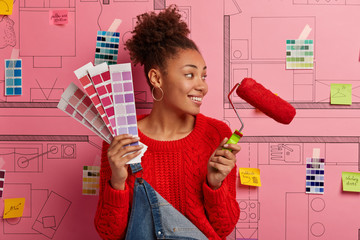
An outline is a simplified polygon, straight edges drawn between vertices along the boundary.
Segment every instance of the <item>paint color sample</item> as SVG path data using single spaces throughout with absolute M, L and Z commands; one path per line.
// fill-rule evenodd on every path
M 113 101 L 111 81 L 110 74 L 107 63 L 103 63 L 88 69 L 89 74 L 91 78 L 91 80 L 96 90 L 98 96 L 108 118 L 111 126 L 114 131 L 114 134 L 117 135 L 116 130 L 115 114 L 114 110 Z
M 99 31 L 97 33 L 96 49 L 95 58 L 94 64 L 97 65 L 101 63 L 105 62 L 109 65 L 115 64 L 117 63 L 117 59 L 119 46 L 119 41 L 120 33 L 117 32 Z
M 99 97 L 96 92 L 96 90 L 93 84 L 92 83 L 90 78 L 88 74 L 88 69 L 93 67 L 92 63 L 91 62 L 74 71 L 75 74 L 79 80 L 86 92 L 89 97 L 93 103 L 98 112 L 112 135 L 112 136 L 116 136 L 115 135 L 108 118 L 102 105 Z
M 73 108 L 77 114 L 86 119 L 88 123 L 108 141 L 112 141 L 112 136 L 103 120 L 90 99 L 84 92 L 73 83 L 71 83 L 62 95 L 62 99 L 66 101 Z
M 313 61 L 314 57 L 313 40 L 302 39 L 298 39 L 296 40 L 286 40 L 286 69 L 313 69 L 314 65 Z
M 85 195 L 99 195 L 99 191 L 100 171 L 100 166 L 83 166 L 83 175 L 82 194 Z
M 12 198 L 10 199 L 4 199 L 4 212 L 3 217 L 4 219 L 13 218 L 18 218 L 23 216 L 23 214 L 25 203 L 25 198 Z
M 109 143 L 112 141 L 109 139 L 107 139 L 90 124 L 81 114 L 76 111 L 74 107 L 73 107 L 67 102 L 63 99 L 61 98 L 57 106 L 57 108 L 58 108 L 63 111 L 70 116 L 88 128 L 97 135 L 107 142 Z
M 317 194 L 324 194 L 324 159 L 322 158 L 307 158 L 306 163 L 306 193 Z
M 113 96 L 115 113 L 116 125 L 116 130 L 118 135 L 123 134 L 130 134 L 138 137 L 137 123 L 134 92 L 132 75 L 130 62 L 125 64 L 110 65 L 110 70 L 112 82 Z M 133 145 L 137 145 L 137 143 Z
M 352 103 L 352 84 L 341 84 L 331 83 L 331 88 L 330 86 L 331 92 L 331 104 L 342 105 L 351 105 Z
M 6 59 L 5 62 L 5 95 L 8 96 L 17 96 L 22 95 L 22 60 L 20 59 Z
M 0 199 L 3 195 L 3 192 L 5 180 L 5 170 L 0 170 Z

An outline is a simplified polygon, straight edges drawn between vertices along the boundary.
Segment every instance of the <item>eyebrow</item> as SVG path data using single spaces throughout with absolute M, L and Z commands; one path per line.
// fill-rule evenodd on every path
M 191 64 L 188 64 L 183 67 L 183 68 L 187 67 L 191 67 L 197 69 L 199 68 L 195 65 Z M 206 70 L 207 68 L 207 66 L 204 66 L 203 70 Z

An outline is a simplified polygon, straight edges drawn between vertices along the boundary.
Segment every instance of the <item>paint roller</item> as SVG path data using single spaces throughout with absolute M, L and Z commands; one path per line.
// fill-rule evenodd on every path
M 244 127 L 244 123 L 243 123 L 230 98 L 231 94 L 236 90 L 237 95 L 244 100 L 254 107 L 258 109 L 268 116 L 279 122 L 283 124 L 289 124 L 295 116 L 296 112 L 295 108 L 289 103 L 273 93 L 262 85 L 258 83 L 252 78 L 244 78 L 240 84 L 236 84 L 233 88 L 228 94 L 228 98 L 232 107 L 241 123 L 241 127 L 240 130 L 235 130 L 235 131 L 230 138 L 227 143 L 236 144 L 240 139 L 243 135 L 241 132 Z

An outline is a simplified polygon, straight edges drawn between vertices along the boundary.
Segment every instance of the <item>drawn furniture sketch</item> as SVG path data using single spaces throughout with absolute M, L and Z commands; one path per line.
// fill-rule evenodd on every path
M 19 13 L 19 35 L 20 57 L 33 57 L 33 68 L 62 68 L 62 57 L 75 57 L 76 53 L 76 15 L 75 0 L 58 1 L 50 0 L 35 1 L 29 0 L 20 0 Z M 59 28 L 58 26 L 48 24 L 49 10 L 58 8 L 67 9 L 70 20 L 66 27 Z M 37 23 L 35 28 L 33 25 L 35 21 Z M 35 39 L 30 42 L 29 39 Z

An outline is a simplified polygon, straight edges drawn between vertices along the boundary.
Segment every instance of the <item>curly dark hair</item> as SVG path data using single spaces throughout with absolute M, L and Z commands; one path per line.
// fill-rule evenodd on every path
M 166 74 L 166 60 L 177 55 L 179 50 L 192 49 L 199 51 L 197 45 L 187 36 L 190 32 L 186 23 L 181 20 L 181 16 L 176 5 L 170 5 L 170 6 L 157 14 L 155 12 L 145 13 L 137 16 L 137 22 L 135 28 L 132 32 L 133 36 L 125 42 L 125 50 L 129 50 L 131 59 L 135 65 L 139 63 L 144 66 L 144 71 L 149 85 L 152 87 L 148 77 L 148 73 L 153 67 L 158 67 L 163 74 Z

